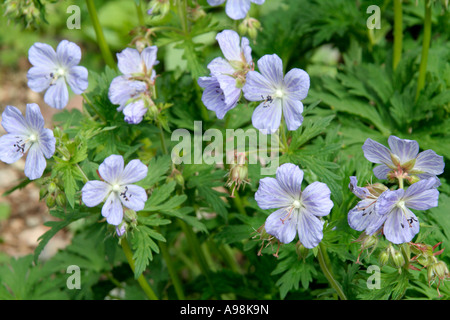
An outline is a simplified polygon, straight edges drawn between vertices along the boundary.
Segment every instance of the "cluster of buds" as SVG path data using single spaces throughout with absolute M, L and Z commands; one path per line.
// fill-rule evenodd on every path
M 270 245 L 272 248 L 272 252 L 273 250 L 273 245 L 277 243 L 277 249 L 275 253 L 273 255 L 278 258 L 279 249 L 281 244 L 280 241 L 273 236 L 267 233 L 265 229 L 265 225 L 263 225 L 256 230 L 255 231 L 256 235 L 253 236 L 252 239 L 256 239 L 256 241 L 261 241 L 261 246 L 258 252 L 258 256 L 262 256 L 262 250 L 266 248 Z
M 387 264 L 391 266 L 400 270 L 404 266 L 406 261 L 405 260 L 404 256 L 401 251 L 396 249 L 390 244 L 387 248 L 380 253 L 379 257 L 379 261 L 382 266 L 387 265 Z
M 149 9 L 147 10 L 147 14 L 153 18 L 151 19 L 158 20 L 163 19 L 168 13 L 170 10 L 170 0 L 151 0 L 149 4 Z
M 20 22 L 26 28 L 32 27 L 36 27 L 40 24 L 44 17 L 45 5 L 51 2 L 56 2 L 43 0 L 39 1 L 33 0 L 5 0 L 3 4 L 4 10 L 4 15 L 10 20 L 14 20 Z
M 238 29 L 239 33 L 244 36 L 248 34 L 249 37 L 254 40 L 256 39 L 258 32 L 262 29 L 261 27 L 261 23 L 256 19 L 248 16 L 239 24 Z
M 248 184 L 248 170 L 247 159 L 244 153 L 235 153 L 234 160 L 230 166 L 230 170 L 228 174 L 228 179 L 225 186 L 232 188 L 232 192 L 231 197 L 234 197 L 234 192 L 239 189 L 242 184 Z
M 364 250 L 368 250 L 368 255 L 370 256 L 378 245 L 379 239 L 377 235 L 376 234 L 368 236 L 364 231 L 354 242 L 356 242 L 360 243 L 360 252 L 357 258 L 356 264 L 361 264 L 360 259 L 361 255 Z M 369 253 L 369 249 L 373 249 L 370 251 Z
M 65 207 L 66 203 L 66 197 L 62 189 L 63 189 L 58 180 L 54 179 L 46 179 L 45 182 L 40 190 L 40 198 L 41 200 L 45 198 L 45 201 L 48 208 L 53 208 L 56 204 L 60 207 Z

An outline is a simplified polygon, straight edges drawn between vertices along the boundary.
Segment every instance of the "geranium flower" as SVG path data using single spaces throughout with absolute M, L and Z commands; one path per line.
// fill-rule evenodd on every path
M 303 179 L 303 171 L 297 166 L 288 162 L 277 169 L 276 178 L 267 177 L 261 180 L 259 187 L 255 195 L 255 199 L 261 209 L 269 209 L 280 208 L 270 214 L 265 223 L 265 231 L 269 234 L 275 236 L 281 243 L 290 243 L 298 233 L 300 241 L 306 248 L 314 248 L 319 244 L 323 237 L 323 224 L 321 217 L 328 215 L 333 207 L 333 203 L 330 198 L 330 191 L 326 184 L 319 182 L 315 182 L 309 185 L 302 191 L 301 186 Z
M 29 69 L 27 75 L 29 88 L 36 92 L 40 92 L 47 90 L 44 96 L 44 101 L 50 106 L 57 109 L 62 109 L 67 105 L 69 98 L 67 83 L 75 94 L 81 94 L 88 88 L 88 72 L 86 68 L 78 65 L 81 59 L 81 50 L 79 46 L 72 42 L 63 39 L 58 45 L 56 51 L 49 45 L 44 43 L 36 43 L 29 49 L 29 60 L 33 67 Z
M 53 131 L 44 127 L 44 119 L 41 113 L 38 104 L 32 104 L 27 104 L 26 111 L 26 117 L 24 118 L 20 110 L 12 106 L 7 106 L 5 110 L 2 114 L 2 125 L 7 133 L 0 138 L 0 160 L 9 164 L 17 161 L 28 152 L 25 164 L 24 173 L 31 181 L 41 177 L 46 167 L 46 160 L 52 157 L 55 151 L 56 138 L 54 138 Z
M 264 133 L 275 133 L 280 126 L 282 113 L 283 114 L 288 130 L 295 130 L 303 123 L 303 105 L 300 100 L 306 98 L 310 85 L 310 79 L 308 74 L 303 70 L 295 68 L 291 70 L 284 76 L 283 73 L 283 62 L 276 54 L 263 56 L 257 63 L 260 72 L 254 71 L 248 72 L 243 90 L 245 98 L 250 101 L 263 101 L 255 110 L 252 116 L 252 122 L 254 127 L 260 130 Z
M 102 208 L 102 216 L 105 217 L 108 223 L 117 226 L 122 222 L 123 216 L 123 209 L 122 205 L 137 212 L 143 209 L 147 200 L 147 195 L 145 190 L 141 187 L 132 184 L 143 179 L 147 176 L 148 168 L 138 159 L 130 161 L 124 169 L 124 161 L 122 156 L 118 155 L 110 155 L 99 167 L 99 173 L 104 181 L 88 181 L 82 189 L 82 200 L 87 207 L 94 207 L 103 202 L 105 202 Z
M 256 4 L 261 5 L 266 1 L 264 0 L 228 0 L 225 9 L 226 13 L 231 19 L 238 20 L 245 18 L 247 14 L 250 9 L 251 2 Z M 208 4 L 212 6 L 217 6 L 222 4 L 227 0 L 208 0 Z

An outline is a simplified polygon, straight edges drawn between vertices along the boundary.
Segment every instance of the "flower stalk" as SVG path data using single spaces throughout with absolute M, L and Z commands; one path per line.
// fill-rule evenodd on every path
M 319 264 L 325 276 L 329 282 L 332 287 L 337 293 L 341 300 L 347 300 L 347 298 L 340 285 L 335 279 L 334 277 L 326 250 L 323 244 L 321 242 L 318 247 L 318 252 L 317 256 L 319 261 Z
M 394 0 L 394 36 L 393 59 L 393 66 L 394 72 L 397 66 L 401 59 L 402 51 L 403 35 L 402 12 L 402 0 Z
M 431 29 L 432 7 L 430 1 L 425 1 L 425 10 L 424 29 L 422 49 L 420 66 L 419 67 L 419 74 L 416 94 L 415 101 L 417 101 L 419 97 L 421 91 L 425 85 L 425 79 L 427 67 L 428 55 L 430 45 L 431 41 Z

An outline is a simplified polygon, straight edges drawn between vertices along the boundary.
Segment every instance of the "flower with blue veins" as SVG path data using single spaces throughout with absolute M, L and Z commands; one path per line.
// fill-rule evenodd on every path
M 413 184 L 406 189 L 388 190 L 381 194 L 376 203 L 376 213 L 382 217 L 372 228 L 375 229 L 383 228 L 383 233 L 387 240 L 395 244 L 410 242 L 419 231 L 419 222 L 417 216 L 409 209 L 422 210 L 426 210 L 438 205 L 439 192 L 435 187 L 437 178 L 434 177 L 423 180 L 421 180 Z
M 253 126 L 265 134 L 276 132 L 280 125 L 283 114 L 288 130 L 294 131 L 299 128 L 303 121 L 303 103 L 300 101 L 307 97 L 310 85 L 310 77 L 304 70 L 296 68 L 292 69 L 285 76 L 283 73 L 283 62 L 276 54 L 263 56 L 257 63 L 259 71 L 249 71 L 246 78 L 246 82 L 243 88 L 244 96 L 248 101 L 262 101 L 253 113 L 252 118 Z
M 2 125 L 7 133 L 0 138 L 0 160 L 9 164 L 16 162 L 27 153 L 27 157 L 25 163 L 24 173 L 31 181 L 41 177 L 47 165 L 45 158 L 50 159 L 55 152 L 55 148 L 56 140 L 52 130 L 44 127 L 44 119 L 37 104 L 31 104 L 27 104 L 26 109 L 25 118 L 22 114 L 19 109 L 13 106 L 7 106 L 5 110 L 2 114 Z
M 419 180 L 435 177 L 443 173 L 445 164 L 442 156 L 437 155 L 433 150 L 426 150 L 419 153 L 419 145 L 415 140 L 401 139 L 393 135 L 388 138 L 388 142 L 390 149 L 379 143 L 369 138 L 365 142 L 362 148 L 366 159 L 373 163 L 380 164 L 373 169 L 374 174 L 377 178 L 393 180 L 398 179 L 404 179 L 412 183 L 416 182 Z M 436 186 L 439 186 L 439 180 L 436 179 Z
M 265 223 L 265 231 L 276 238 L 281 242 L 286 244 L 294 240 L 295 236 L 298 234 L 300 241 L 304 247 L 311 249 L 317 246 L 323 238 L 323 221 L 321 217 L 328 215 L 333 207 L 333 203 L 330 198 L 331 191 L 326 184 L 319 182 L 315 182 L 309 185 L 302 191 L 301 186 L 303 179 L 303 171 L 297 166 L 291 163 L 287 163 L 280 166 L 276 172 L 276 178 L 267 177 L 260 180 L 260 185 L 255 195 L 255 199 L 259 207 L 264 210 L 279 208 L 270 214 Z
M 89 207 L 94 207 L 105 201 L 102 210 L 102 216 L 106 218 L 107 222 L 112 225 L 118 226 L 122 222 L 123 216 L 123 206 L 135 211 L 139 211 L 143 209 L 147 200 L 147 192 L 141 187 L 133 184 L 143 179 L 147 176 L 148 168 L 140 160 L 136 159 L 131 161 L 124 168 L 124 160 L 122 156 L 118 155 L 111 155 L 105 159 L 99 167 L 99 174 L 104 181 L 88 181 L 82 189 L 82 200 L 85 205 Z
M 49 45 L 44 43 L 36 43 L 30 48 L 28 57 L 30 62 L 33 66 L 29 70 L 27 74 L 28 82 L 28 87 L 35 92 L 42 92 L 46 90 L 44 97 L 44 101 L 50 106 L 57 109 L 61 109 L 65 107 L 69 100 L 69 94 L 67 86 L 68 84 L 75 94 L 82 94 L 88 87 L 88 72 L 86 68 L 78 65 L 81 59 L 81 50 L 79 46 L 72 42 L 63 39 L 58 45 L 56 51 Z
M 238 34 L 232 30 L 225 30 L 216 35 L 216 37 L 225 59 L 220 57 L 214 59 L 207 65 L 210 72 L 210 77 L 199 77 L 198 84 L 205 89 L 202 96 L 202 101 L 209 110 L 215 111 L 218 118 L 222 119 L 228 111 L 235 108 L 241 96 L 242 89 L 246 80 L 246 74 L 253 69 L 253 63 L 251 53 L 251 49 L 248 39 L 244 37 L 240 38 Z
M 250 9 L 251 3 L 254 3 L 260 5 L 264 4 L 265 0 L 228 0 L 225 9 L 226 13 L 231 19 L 236 20 L 244 19 Z M 217 6 L 222 4 L 227 0 L 208 0 L 208 4 L 212 6 Z
M 154 104 L 151 98 L 151 94 L 150 90 L 153 85 L 156 77 L 156 73 L 153 67 L 158 63 L 157 58 L 157 46 L 153 46 L 143 49 L 141 53 L 137 49 L 127 48 L 117 54 L 118 62 L 118 67 L 122 74 L 114 78 L 110 85 L 108 95 L 111 102 L 118 105 L 117 111 L 122 111 L 124 115 L 124 120 L 128 123 L 133 124 L 137 124 L 141 122 L 147 112 L 150 105 Z

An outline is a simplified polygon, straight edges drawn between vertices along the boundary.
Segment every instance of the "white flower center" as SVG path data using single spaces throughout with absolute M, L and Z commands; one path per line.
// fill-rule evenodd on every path
M 33 143 L 37 141 L 37 137 L 36 134 L 32 134 L 29 136 L 29 140 L 32 144 Z
M 301 202 L 299 200 L 295 200 L 292 205 L 293 205 L 293 207 L 297 209 L 301 207 Z
M 59 76 L 64 76 L 66 74 L 66 70 L 64 68 L 60 67 L 56 70 L 56 75 Z
M 282 89 L 277 89 L 275 92 L 274 97 L 277 98 L 282 98 L 284 95 L 284 93 Z
M 118 184 L 114 184 L 113 186 L 112 184 L 112 191 L 117 192 L 119 192 L 121 188 L 122 187 Z

